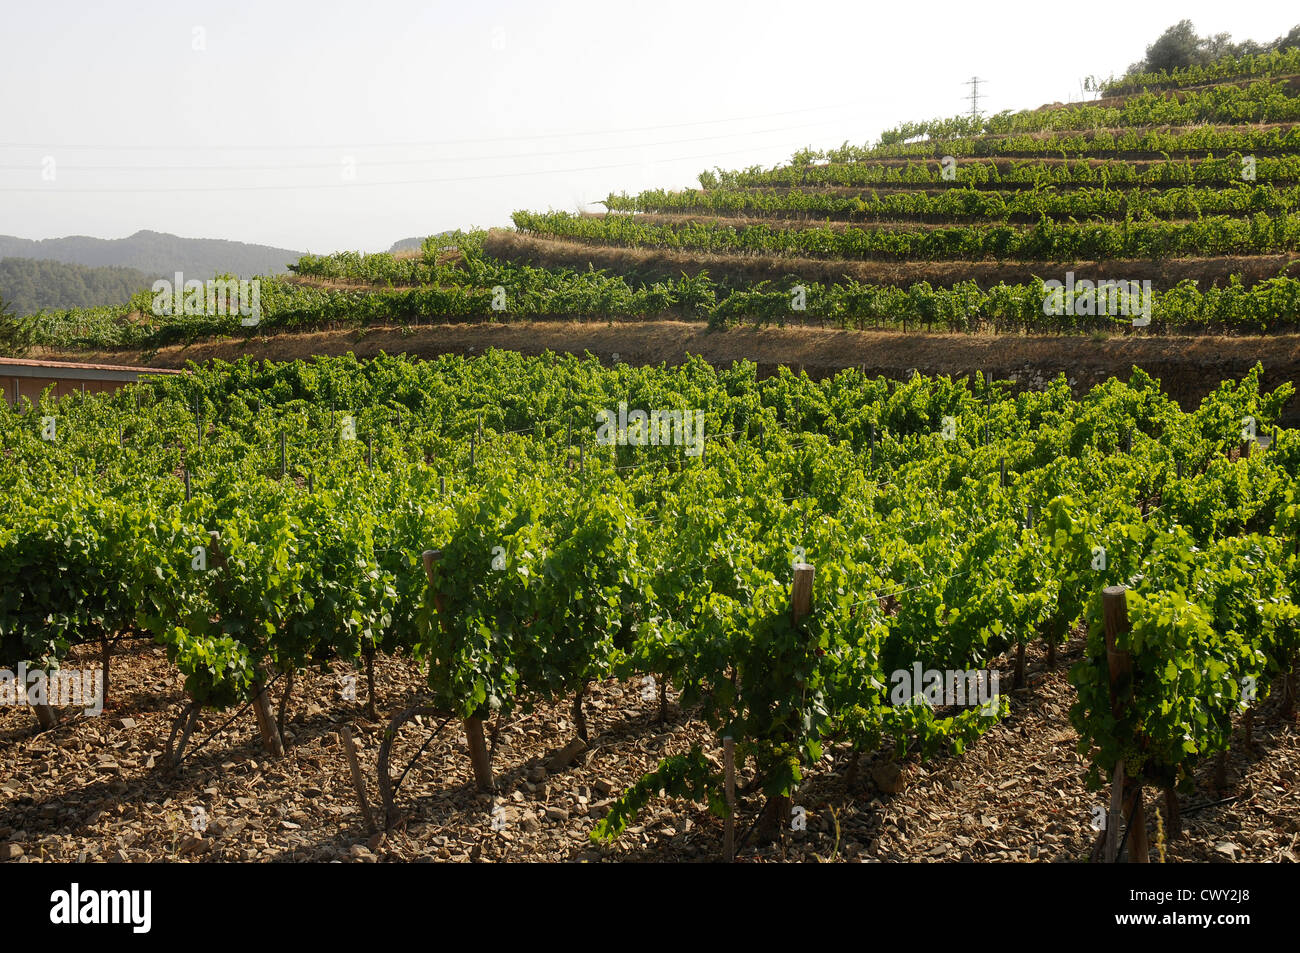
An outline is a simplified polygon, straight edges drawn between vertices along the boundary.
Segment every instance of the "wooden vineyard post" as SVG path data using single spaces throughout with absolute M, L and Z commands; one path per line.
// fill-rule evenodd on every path
M 807 563 L 799 563 L 794 568 L 794 582 L 792 587 L 791 606 L 792 622 L 797 625 L 803 618 L 811 612 L 812 589 L 814 577 L 814 567 Z
M 1103 610 L 1112 714 L 1117 720 L 1122 716 L 1131 692 L 1132 660 L 1129 652 L 1118 648 L 1118 638 L 1130 631 L 1127 609 L 1126 585 L 1108 586 L 1103 591 Z M 1118 852 L 1117 802 L 1128 806 L 1130 863 L 1149 863 L 1149 855 L 1140 778 L 1126 778 L 1122 757 L 1115 767 L 1111 804 L 1112 810 L 1107 829 L 1107 862 L 1113 862 Z
M 736 808 L 735 791 L 735 749 L 734 740 L 731 736 L 727 736 L 723 739 L 724 747 L 725 792 L 728 813 L 725 821 L 724 834 L 724 858 L 727 863 L 733 862 L 735 855 L 735 812 Z
M 280 435 L 280 476 L 283 481 L 287 474 L 287 438 L 285 430 L 281 430 Z
M 486 792 L 493 790 L 494 784 L 483 728 L 482 719 L 477 714 L 463 721 L 470 757 L 478 790 Z M 442 625 L 447 626 L 441 593 L 435 584 L 434 566 L 442 557 L 442 550 L 428 550 L 423 553 L 422 557 L 428 581 L 433 593 L 435 607 Z
M 1123 676 L 1131 674 L 1131 657 L 1128 652 L 1117 648 L 1117 636 L 1128 633 L 1129 625 L 1127 614 L 1126 585 L 1107 586 L 1103 591 L 1103 610 L 1105 629 L 1110 690 L 1113 715 L 1119 716 L 1124 707 L 1124 699 L 1120 696 L 1117 684 Z

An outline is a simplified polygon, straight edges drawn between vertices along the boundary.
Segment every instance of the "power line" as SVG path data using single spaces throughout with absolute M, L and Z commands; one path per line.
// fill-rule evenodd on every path
M 434 163 L 544 157 L 630 149 L 645 149 L 668 145 L 726 139 L 826 126 L 834 119 L 815 122 L 741 132 L 734 132 L 705 136 L 647 142 L 597 146 L 529 153 L 518 153 L 458 156 L 443 156 L 414 159 L 364 160 L 356 164 L 379 167 L 417 165 Z M 88 171 L 166 172 L 177 171 L 216 172 L 238 172 L 324 169 L 338 170 L 339 162 L 323 163 L 297 163 L 276 165 L 228 166 L 96 165 L 63 164 L 61 170 Z M 31 163 L 19 164 L 0 164 L 0 170 L 19 171 L 31 171 L 36 167 Z
M 156 194 L 169 193 L 322 190 L 449 183 L 540 175 L 561 174 L 638 167 L 672 162 L 705 160 L 720 156 L 752 153 L 757 148 L 773 148 L 769 146 L 752 146 L 747 148 L 687 156 L 666 157 L 658 159 L 590 166 L 461 176 L 369 182 L 354 181 L 317 185 L 300 185 L 169 187 L 158 188 L 140 187 L 90 188 L 65 189 L 54 187 L 0 187 L 0 193 L 44 193 L 52 195 L 85 194 Z
M 858 108 L 875 100 L 856 100 L 829 105 L 727 118 L 702 120 L 623 128 L 455 139 L 380 143 L 343 143 L 304 145 L 267 145 L 263 144 L 194 146 L 98 144 L 54 144 L 46 142 L 0 142 L 0 148 L 65 149 L 86 149 L 110 151 L 157 151 L 170 152 L 193 151 L 320 150 L 334 150 L 348 148 L 394 148 L 427 147 L 488 142 L 528 141 L 543 139 L 620 134 L 760 119 L 845 108 Z

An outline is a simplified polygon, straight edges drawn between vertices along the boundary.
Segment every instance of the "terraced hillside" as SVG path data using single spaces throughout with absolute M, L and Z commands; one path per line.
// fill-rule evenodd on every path
M 886 133 L 875 147 L 800 152 L 779 168 L 706 172 L 698 190 L 610 195 L 605 215 L 518 212 L 515 233 L 493 232 L 485 249 L 505 261 L 550 267 L 604 267 L 647 280 L 703 271 L 732 286 L 767 280 L 777 290 L 765 307 L 722 308 L 729 319 L 778 319 L 791 312 L 789 291 L 804 284 L 809 315 L 843 326 L 900 326 L 909 321 L 927 328 L 1051 331 L 1132 326 L 1085 295 L 1063 315 L 1043 315 L 1043 281 L 1079 279 L 1152 282 L 1152 330 L 1270 332 L 1295 329 L 1296 198 L 1300 197 L 1295 52 L 1239 61 L 1240 75 L 1221 68 L 1212 85 L 1198 71 L 1121 86 L 1098 103 L 1048 107 L 976 121 L 961 119 L 909 124 Z
M 417 253 L 304 256 L 290 278 L 263 280 L 260 322 L 251 333 L 234 314 L 153 315 L 147 294 L 123 308 L 45 314 L 36 322 L 31 341 L 58 352 L 157 347 L 214 337 L 350 327 L 475 321 L 676 319 L 727 326 L 798 323 L 857 330 L 1055 334 L 1069 333 L 1277 335 L 1295 333 L 1300 313 L 1300 50 L 1290 49 L 1178 72 L 1134 76 L 1112 82 L 1097 100 L 994 115 L 903 124 L 870 146 L 801 151 L 779 167 L 705 171 L 696 190 L 610 194 L 603 214 L 517 211 L 513 229 L 439 235 Z

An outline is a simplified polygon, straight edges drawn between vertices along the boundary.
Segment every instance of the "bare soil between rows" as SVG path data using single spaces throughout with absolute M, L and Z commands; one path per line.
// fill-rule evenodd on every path
M 984 290 L 1000 282 L 1011 284 L 1031 282 L 1035 277 L 1063 276 L 1068 270 L 1080 275 L 1123 275 L 1129 280 L 1152 280 L 1162 290 L 1187 279 L 1196 280 L 1201 288 L 1228 285 L 1234 276 L 1246 286 L 1286 273 L 1299 259 L 1295 253 L 1198 258 L 1128 259 L 1099 261 L 975 260 L 914 260 L 900 261 L 801 257 L 752 254 L 726 254 L 664 248 L 593 244 L 491 229 L 483 245 L 489 255 L 508 262 L 545 268 L 570 268 L 581 272 L 590 267 L 643 280 L 678 279 L 683 274 L 752 282 L 778 280 L 790 275 L 831 284 L 851 279 L 864 282 L 905 286 L 923 281 L 945 287 L 971 280 Z
M 62 359 L 174 368 L 215 359 L 233 361 L 243 357 L 280 361 L 353 353 L 360 358 L 401 354 L 428 359 L 445 353 L 473 355 L 492 347 L 533 355 L 548 352 L 583 354 L 639 365 L 679 364 L 693 354 L 721 367 L 743 359 L 757 363 L 760 375 L 773 374 L 783 365 L 821 378 L 857 366 L 870 374 L 902 379 L 911 373 L 958 376 L 987 372 L 1026 387 L 1040 386 L 1063 372 L 1078 394 L 1113 376 L 1128 377 L 1134 365 L 1161 380 L 1166 392 L 1189 410 L 1223 380 L 1242 377 L 1258 362 L 1263 364 L 1265 386 L 1271 389 L 1289 381 L 1300 389 L 1300 334 L 1259 337 L 1192 336 L 1032 336 L 836 330 L 812 326 L 711 331 L 703 324 L 676 321 L 610 322 L 556 322 L 472 323 L 291 333 L 236 340 L 228 339 L 165 348 L 153 353 L 134 351 L 48 354 Z M 1300 420 L 1299 401 L 1289 403 L 1287 424 Z
M 616 795 L 664 758 L 698 744 L 720 759 L 720 741 L 692 712 L 679 710 L 674 689 L 662 723 L 658 697 L 633 681 L 593 685 L 585 705 L 591 745 L 569 768 L 549 773 L 542 765 L 574 736 L 569 698 L 512 715 L 500 726 L 494 758 L 496 793 L 477 793 L 460 731 L 429 724 L 402 737 L 408 753 L 432 735 L 397 795 L 405 821 L 389 833 L 371 834 L 362 819 L 339 733 L 347 725 L 356 737 L 371 804 L 376 804 L 376 753 L 389 717 L 418 700 L 424 677 L 410 659 L 380 658 L 377 668 L 379 722 L 365 717 L 365 679 L 359 676 L 356 702 L 341 699 L 345 670 L 300 675 L 287 723 L 287 754 L 280 760 L 264 754 L 250 712 L 197 748 L 229 715 L 205 713 L 184 764 L 174 775 L 165 766 L 164 750 L 172 721 L 185 701 L 180 678 L 158 646 L 142 640 L 124 643 L 113 660 L 114 695 L 101 716 L 69 720 L 42 734 L 27 709 L 0 708 L 0 739 L 8 769 L 0 787 L 0 858 L 15 862 L 250 861 L 254 862 L 627 861 L 714 862 L 722 855 L 723 823 L 698 804 L 657 798 L 612 847 L 595 847 L 587 835 Z M 848 750 L 834 745 L 807 776 L 793 803 L 805 811 L 806 827 L 770 844 L 743 841 L 739 862 L 1087 861 L 1097 835 L 1090 823 L 1104 796 L 1084 787 L 1084 761 L 1067 714 L 1075 695 L 1065 673 L 1083 649 L 1078 638 L 1066 647 L 1053 671 L 1031 647 L 1027 689 L 1010 693 L 1010 714 L 961 756 L 928 761 L 902 760 L 902 789 L 888 794 L 884 752 L 862 758 L 851 782 Z M 1213 789 L 1208 764 L 1194 794 L 1182 797 L 1183 833 L 1160 842 L 1166 862 L 1296 861 L 1300 836 L 1300 725 L 1267 699 L 1255 716 L 1252 746 L 1238 733 L 1228 764 L 1228 789 Z M 740 798 L 737 837 L 743 837 L 762 806 L 759 796 Z M 1157 859 L 1156 813 L 1164 804 L 1154 791 L 1147 799 L 1153 861 Z M 68 666 L 94 666 L 98 652 L 83 647 Z M 1006 693 L 1011 659 L 997 661 Z M 752 764 L 738 768 L 739 787 L 751 779 Z

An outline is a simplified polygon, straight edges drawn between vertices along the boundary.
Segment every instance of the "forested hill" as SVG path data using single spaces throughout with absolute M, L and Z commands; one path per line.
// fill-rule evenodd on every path
M 202 280 L 226 273 L 247 277 L 285 273 L 288 264 L 300 259 L 302 252 L 268 246 L 226 240 L 184 238 L 171 234 L 142 230 L 124 239 L 103 239 L 81 236 L 35 240 L 0 235 L 0 258 L 44 259 L 89 266 L 119 266 L 137 269 L 149 275 L 171 277 L 179 270 L 187 277 Z
M 63 309 L 125 304 L 134 293 L 149 287 L 153 278 L 139 270 L 123 267 L 92 267 L 56 261 L 18 258 L 0 258 L 0 295 L 13 311 L 22 316 L 42 310 Z

